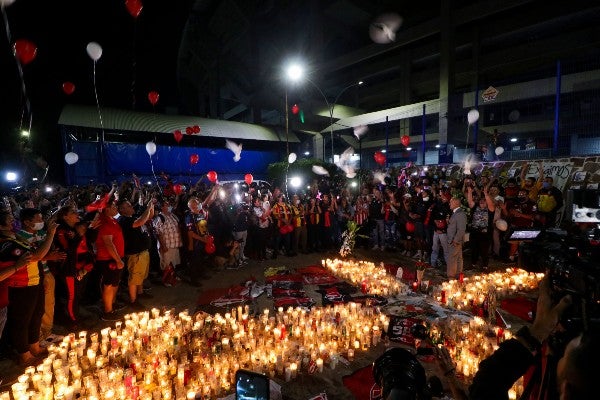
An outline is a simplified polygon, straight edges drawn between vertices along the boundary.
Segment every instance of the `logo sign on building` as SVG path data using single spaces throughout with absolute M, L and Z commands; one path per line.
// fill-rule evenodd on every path
M 494 101 L 499 93 L 499 90 L 497 89 L 492 86 L 491 86 L 486 89 L 486 90 L 482 92 L 481 96 L 484 102 L 489 102 Z

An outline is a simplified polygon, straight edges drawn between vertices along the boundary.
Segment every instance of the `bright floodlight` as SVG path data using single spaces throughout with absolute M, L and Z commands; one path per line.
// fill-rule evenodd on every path
M 311 154 L 309 153 L 311 152 L 307 151 L 303 154 L 307 156 Z
M 296 64 L 291 64 L 287 69 L 287 74 L 288 78 L 292 81 L 297 81 L 302 78 L 303 73 L 303 69 L 300 65 Z
M 5 177 L 7 182 L 13 182 L 17 180 L 17 176 L 15 172 L 7 172 Z
M 297 177 L 292 177 L 290 180 L 290 185 L 295 188 L 297 188 L 302 184 L 301 179 L 302 178 L 295 176 Z
M 356 181 L 352 181 L 351 186 L 352 187 L 357 187 L 358 185 Z
M 388 151 L 386 149 L 382 149 L 381 152 L 381 153 L 385 153 Z
M 361 85 L 365 82 L 361 81 L 360 81 L 359 80 L 358 85 Z
M 406 149 L 407 151 L 411 151 L 413 149 L 411 147 L 407 147 Z
M 30 136 L 30 132 L 26 130 L 22 130 L 21 132 L 21 136 L 25 137 L 29 137 Z
M 512 142 L 517 142 L 518 139 L 514 137 L 509 140 Z
M 436 143 L 435 148 L 440 148 L 440 146 L 441 145 L 437 144 Z

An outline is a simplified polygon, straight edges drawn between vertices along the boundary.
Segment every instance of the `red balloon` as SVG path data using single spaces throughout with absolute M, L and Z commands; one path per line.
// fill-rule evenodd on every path
M 159 98 L 159 93 L 155 91 L 150 91 L 148 94 L 148 99 L 150 103 L 154 106 L 158 102 Z
M 406 230 L 408 233 L 412 233 L 414 232 L 416 228 L 414 223 L 411 221 L 407 221 L 405 225 Z
M 214 243 L 214 236 L 209 234 L 210 235 L 207 235 L 206 239 L 208 243 Z
M 291 110 L 294 115 L 298 114 L 299 110 L 300 112 L 300 107 L 296 104 L 294 104 L 291 109 Z
M 377 151 L 374 155 L 375 162 L 380 165 L 384 165 L 386 161 L 386 156 L 381 151 Z
M 28 64 L 35 59 L 37 52 L 37 46 L 32 42 L 28 40 L 24 39 L 19 39 L 15 41 L 13 47 L 14 53 L 20 62 L 25 65 Z
M 246 184 L 251 185 L 251 184 L 253 181 L 253 175 L 249 173 L 245 175 L 244 180 Z
M 194 165 L 198 163 L 199 162 L 199 158 L 198 154 L 194 154 L 190 155 L 190 164 Z
M 194 125 L 192 128 L 193 133 L 196 134 L 200 133 L 201 129 L 198 125 Z
M 185 131 L 187 135 L 191 135 L 195 132 L 193 132 L 193 128 L 188 126 L 189 127 L 186 127 Z
M 126 7 L 128 11 L 132 17 L 137 18 L 140 14 L 143 8 L 143 3 L 139 0 L 126 0 L 125 3 Z
M 218 177 L 216 172 L 214 171 L 209 171 L 207 174 L 209 181 L 213 183 L 216 182 Z
M 408 146 L 410 142 L 410 137 L 407 135 L 403 135 L 401 138 L 401 142 L 403 146 L 408 147 Z
M 182 140 L 183 136 L 182 132 L 179 130 L 175 130 L 173 134 L 176 141 L 178 143 Z
M 70 95 L 74 93 L 75 89 L 75 85 L 71 82 L 67 81 L 62 84 L 62 88 L 64 93 L 68 95 Z
M 216 251 L 216 247 L 214 243 L 212 242 L 207 242 L 205 245 L 205 252 L 208 254 L 212 254 Z
M 184 188 L 181 184 L 175 184 L 173 187 L 173 191 L 176 195 L 180 195 L 183 192 Z

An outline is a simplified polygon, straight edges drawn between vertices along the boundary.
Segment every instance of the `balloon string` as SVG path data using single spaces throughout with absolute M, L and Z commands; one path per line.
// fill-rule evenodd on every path
M 135 92 L 136 82 L 136 42 L 137 26 L 137 22 L 134 22 L 134 27 L 132 49 L 132 80 L 131 87 L 132 105 L 132 109 L 135 110 L 136 102 L 136 96 Z
M 17 66 L 18 73 L 20 78 L 22 95 L 25 103 L 25 107 L 22 110 L 20 122 L 19 126 L 19 130 L 22 130 L 25 111 L 26 110 L 29 117 L 28 131 L 31 132 L 32 122 L 32 118 L 31 105 L 27 93 L 22 65 L 16 54 L 15 55 L 15 59 Z M 12 41 L 12 37 L 9 24 L 7 15 L 4 7 L 2 5 L 1 9 L 7 38 L 7 41 L 10 47 Z
M 153 162 L 151 154 L 150 156 L 151 170 L 156 183 L 158 188 L 160 188 L 160 186 L 157 178 L 155 172 Z
M 96 61 L 94 61 L 93 68 L 93 81 L 94 91 L 97 108 L 102 134 L 104 138 L 104 131 L 102 115 L 99 102 L 96 83 Z
M 285 186 L 286 195 L 286 199 L 289 201 L 288 189 L 288 178 L 289 168 L 290 164 L 288 160 L 288 162 L 286 168 Z
M 466 153 L 468 148 L 469 142 L 469 136 L 470 128 L 471 124 L 468 124 L 466 137 L 465 152 Z

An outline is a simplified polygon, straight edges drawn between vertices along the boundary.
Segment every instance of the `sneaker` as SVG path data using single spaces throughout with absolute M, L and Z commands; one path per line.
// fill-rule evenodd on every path
M 104 312 L 101 318 L 104 321 L 118 321 L 122 319 L 122 317 L 113 310 L 114 311 L 108 312 Z
M 126 308 L 128 304 L 116 301 L 113 304 L 113 311 L 120 311 Z
M 417 251 L 413 257 L 411 258 L 418 259 L 422 257 L 422 255 L 421 251 Z

